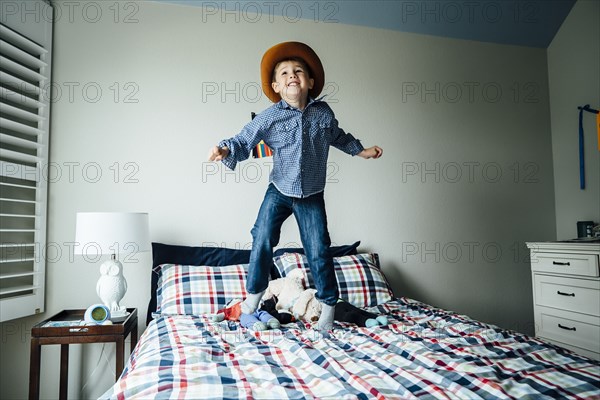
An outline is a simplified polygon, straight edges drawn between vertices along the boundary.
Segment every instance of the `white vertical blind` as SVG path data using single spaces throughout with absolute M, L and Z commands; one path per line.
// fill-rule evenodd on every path
M 49 93 L 51 72 L 51 21 L 32 21 L 31 24 L 47 24 L 44 44 L 37 42 L 28 37 L 26 24 L 6 25 L 0 22 L 0 245 L 0 322 L 44 312 L 44 297 L 47 199 L 47 182 L 42 171 L 48 164 L 50 97 Z

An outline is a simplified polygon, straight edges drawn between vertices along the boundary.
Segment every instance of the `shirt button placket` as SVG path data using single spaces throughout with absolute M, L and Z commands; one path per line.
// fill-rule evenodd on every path
M 302 132 L 302 139 L 301 143 L 302 153 L 300 157 L 300 172 L 301 190 L 302 192 L 301 197 L 304 197 L 305 188 L 304 187 L 305 180 L 304 177 L 304 170 L 303 166 L 304 162 L 305 147 L 307 139 L 307 132 L 303 117 L 303 113 L 300 119 L 300 125 Z

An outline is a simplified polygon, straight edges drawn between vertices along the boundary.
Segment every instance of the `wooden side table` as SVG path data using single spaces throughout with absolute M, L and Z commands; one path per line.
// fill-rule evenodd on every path
M 131 351 L 137 343 L 137 309 L 129 308 L 130 314 L 124 321 L 110 325 L 96 325 L 56 327 L 46 326 L 51 321 L 55 322 L 62 321 L 76 321 L 84 319 L 85 310 L 65 310 L 39 323 L 32 328 L 30 364 L 29 399 L 39 400 L 40 381 L 41 345 L 61 344 L 60 373 L 60 386 L 59 399 L 67 399 L 69 344 L 116 342 L 116 379 L 118 379 L 124 367 L 125 338 L 131 334 Z

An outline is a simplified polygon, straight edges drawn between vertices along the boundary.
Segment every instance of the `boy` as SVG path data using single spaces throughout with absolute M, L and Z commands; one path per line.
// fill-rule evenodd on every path
M 274 247 L 278 244 L 282 223 L 293 213 L 298 223 L 301 239 L 315 283 L 317 291 L 316 297 L 323 305 L 321 315 L 317 325 L 318 329 L 331 329 L 338 292 L 332 257 L 329 252 L 330 243 L 323 194 L 326 178 L 328 152 L 331 145 L 351 155 L 358 155 L 366 159 L 382 156 L 382 148 L 375 146 L 365 149 L 357 139 L 339 128 L 333 112 L 325 102 L 317 98 L 324 85 L 324 70 L 316 53 L 308 45 L 297 42 L 285 42 L 274 46 L 265 53 L 261 62 L 261 79 L 264 92 L 275 104 L 259 114 L 233 138 L 222 141 L 212 149 L 209 157 L 209 161 L 221 161 L 229 168 L 233 170 L 238 162 L 248 158 L 253 148 L 262 140 L 273 150 L 273 167 L 268 188 L 252 231 L 253 241 L 246 287 L 248 296 L 242 305 L 242 312 L 248 315 L 257 309 L 268 282 Z

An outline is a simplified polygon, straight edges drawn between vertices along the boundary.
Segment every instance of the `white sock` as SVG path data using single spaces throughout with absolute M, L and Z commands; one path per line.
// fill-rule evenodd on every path
M 247 314 L 251 314 L 255 312 L 258 307 L 258 306 L 265 291 L 260 292 L 255 294 L 251 294 L 249 293 L 248 292 L 247 297 L 243 303 L 242 302 L 241 309 L 242 313 Z
M 317 324 L 318 326 L 318 330 L 331 330 L 333 327 L 335 305 L 331 306 L 327 305 L 323 303 L 320 317 Z

